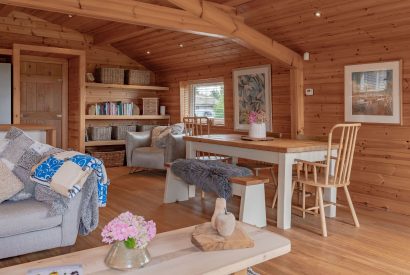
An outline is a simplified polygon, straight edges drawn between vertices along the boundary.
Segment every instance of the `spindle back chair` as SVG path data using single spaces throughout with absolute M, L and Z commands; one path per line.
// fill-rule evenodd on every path
M 346 198 L 356 227 L 360 227 L 348 189 L 350 182 L 350 178 L 356 142 L 358 132 L 361 126 L 361 123 L 350 123 L 346 124 L 337 124 L 331 128 L 328 138 L 328 144 L 327 155 L 324 162 L 320 163 L 297 160 L 297 175 L 294 180 L 293 185 L 300 184 L 315 187 L 318 197 L 319 206 L 316 205 L 307 209 L 303 207 L 302 211 L 308 213 L 314 213 L 310 211 L 319 209 L 322 227 L 322 235 L 327 237 L 327 231 L 325 219 L 324 208 L 336 204 L 330 203 L 324 204 L 323 197 L 323 192 L 322 188 L 343 188 L 345 192 Z M 337 155 L 335 156 L 332 155 L 332 145 L 338 144 Z M 331 170 L 332 162 L 334 165 L 334 173 L 331 175 Z M 340 131 L 340 134 L 335 133 Z M 312 170 L 312 173 L 307 172 Z

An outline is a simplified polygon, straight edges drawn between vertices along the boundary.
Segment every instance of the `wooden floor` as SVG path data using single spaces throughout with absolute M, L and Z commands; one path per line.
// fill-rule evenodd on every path
M 319 217 L 309 216 L 304 220 L 295 214 L 292 218 L 292 229 L 284 231 L 275 228 L 275 219 L 272 211 L 268 208 L 268 229 L 289 238 L 292 243 L 292 252 L 286 255 L 254 267 L 255 271 L 265 274 L 410 274 L 410 218 L 377 210 L 357 208 L 361 228 L 357 229 L 352 226 L 352 221 L 349 213 L 340 207 L 337 219 L 328 219 L 329 238 L 323 238 L 319 235 L 320 231 L 320 224 Z M 100 238 L 101 229 L 108 221 L 120 213 L 127 210 L 154 220 L 157 224 L 158 231 L 162 232 L 193 225 L 204 222 L 210 219 L 213 210 L 214 198 L 208 195 L 203 201 L 199 196 L 187 202 L 162 205 L 165 178 L 162 172 L 146 172 L 129 175 L 126 167 L 108 169 L 112 182 L 109 188 L 108 207 L 101 209 L 100 222 L 99 228 L 90 235 L 85 237 L 79 237 L 76 244 L 72 247 L 55 249 L 2 260 L 0 260 L 0 267 L 3 267 L 103 245 Z M 235 198 L 229 204 L 229 210 L 237 215 L 239 210 L 239 199 Z M 271 188 L 267 186 L 267 198 L 270 202 L 273 194 Z

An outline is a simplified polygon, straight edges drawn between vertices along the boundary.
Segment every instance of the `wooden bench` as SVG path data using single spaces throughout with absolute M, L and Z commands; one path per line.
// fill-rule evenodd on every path
M 232 186 L 232 191 L 233 195 L 240 196 L 241 200 L 239 218 L 240 221 L 259 227 L 264 227 L 267 225 L 266 220 L 265 193 L 264 184 L 269 182 L 269 179 L 255 176 L 251 176 L 247 177 L 234 177 L 229 179 Z M 167 164 L 166 167 L 167 171 L 164 198 L 164 203 L 173 203 L 179 201 L 186 201 L 195 196 L 195 185 L 188 184 L 172 172 L 171 165 Z

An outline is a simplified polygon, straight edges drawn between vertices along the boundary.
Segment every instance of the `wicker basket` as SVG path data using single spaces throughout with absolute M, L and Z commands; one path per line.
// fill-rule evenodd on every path
M 125 150 L 113 150 L 108 148 L 106 149 L 98 149 L 98 151 L 90 150 L 87 151 L 90 155 L 101 160 L 104 163 L 105 167 L 115 167 L 124 166 L 125 156 Z
M 110 84 L 124 84 L 124 71 L 126 70 L 119 68 L 113 68 L 103 67 L 101 68 L 97 68 L 96 73 L 97 81 L 101 83 Z
M 95 140 L 93 141 L 102 140 L 111 140 L 112 127 L 110 126 L 100 126 L 96 127 L 94 126 L 88 128 L 88 134 L 89 140 Z
M 159 103 L 159 98 L 143 98 L 143 115 L 158 115 Z
M 135 132 L 136 130 L 136 125 L 120 125 L 116 126 L 112 126 L 112 139 L 117 140 L 124 140 L 126 137 L 127 132 Z
M 142 70 L 126 70 L 125 73 L 125 78 L 126 84 L 135 85 L 149 85 L 150 83 L 150 77 L 151 73 L 150 71 Z

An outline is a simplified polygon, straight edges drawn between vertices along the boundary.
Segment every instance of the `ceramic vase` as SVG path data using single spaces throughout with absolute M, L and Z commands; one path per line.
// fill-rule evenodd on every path
M 262 139 L 266 138 L 266 124 L 264 123 L 251 123 L 249 126 L 249 137 L 257 139 Z
M 151 258 L 149 253 L 146 247 L 141 249 L 139 248 L 130 249 L 125 246 L 124 242 L 120 241 L 122 242 L 117 242 L 113 244 L 105 259 L 105 264 L 109 267 L 114 269 L 123 270 L 135 269 L 140 268 L 144 266 L 150 262 Z

